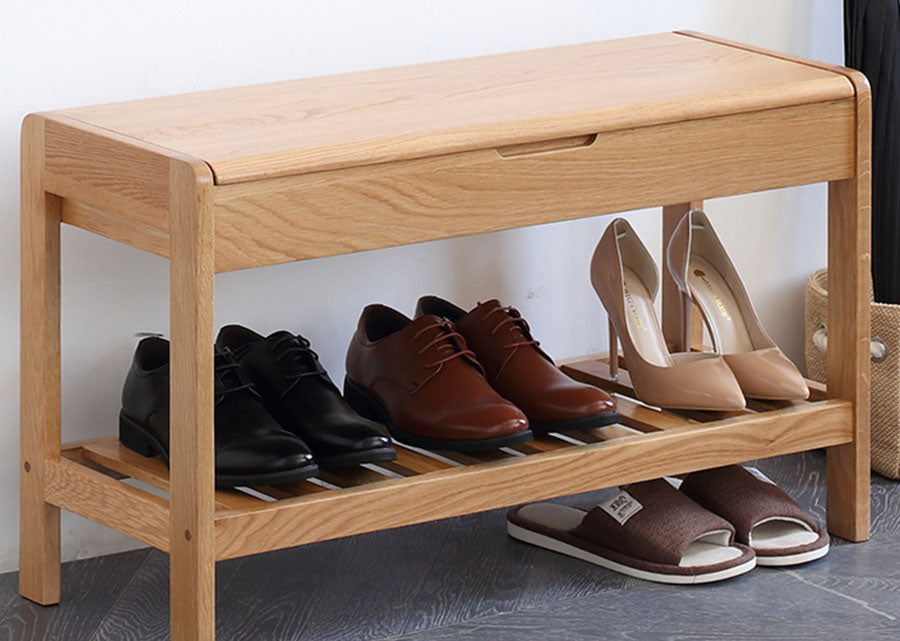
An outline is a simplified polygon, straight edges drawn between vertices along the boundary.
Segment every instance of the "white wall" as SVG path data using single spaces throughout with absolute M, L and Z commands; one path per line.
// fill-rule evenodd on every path
M 18 142 L 21 118 L 28 112 L 198 90 L 690 28 L 830 62 L 842 61 L 841 3 L 837 0 L 569 0 L 319 1 L 251 2 L 230 0 L 158 0 L 154 2 L 4 0 L 0 27 L 0 246 L 0 488 L 0 572 L 17 565 L 18 369 Z M 342 380 L 344 351 L 362 305 L 379 300 L 410 313 L 419 294 L 436 293 L 466 305 L 495 296 L 521 309 L 550 353 L 559 358 L 606 349 L 605 317 L 586 276 L 589 257 L 610 216 L 578 221 L 227 274 L 217 278 L 216 323 L 241 322 L 264 332 L 286 327 L 309 336 L 335 380 Z M 167 331 L 167 264 L 163 260 L 69 227 L 63 230 L 63 431 L 65 441 L 114 433 L 121 381 L 129 364 L 136 330 Z M 805 277 L 825 262 L 825 190 L 819 185 L 708 202 L 708 207 L 772 334 L 796 360 L 802 360 L 802 299 Z M 133 541 L 67 513 L 63 520 L 63 555 L 68 560 L 136 546 Z M 659 214 L 631 216 L 648 245 L 659 253 Z

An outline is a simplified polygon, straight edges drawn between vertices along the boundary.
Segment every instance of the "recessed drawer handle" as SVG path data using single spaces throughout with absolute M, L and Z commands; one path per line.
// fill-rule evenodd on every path
M 521 144 L 511 145 L 497 148 L 496 151 L 502 157 L 507 158 L 586 147 L 590 146 L 597 139 L 597 134 L 588 134 Z

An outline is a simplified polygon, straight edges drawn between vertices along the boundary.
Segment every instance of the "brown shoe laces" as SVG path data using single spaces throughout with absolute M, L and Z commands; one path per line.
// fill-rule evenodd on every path
M 413 340 L 432 329 L 438 329 L 440 333 L 418 350 L 417 354 L 422 355 L 433 346 L 437 346 L 438 353 L 444 355 L 432 363 L 426 363 L 424 367 L 438 367 L 455 358 L 466 357 L 476 360 L 475 353 L 468 349 L 462 335 L 455 331 L 455 326 L 451 321 L 444 319 L 438 322 L 423 327 L 414 334 Z
M 511 334 L 521 339 L 500 346 L 506 349 L 510 349 L 522 346 L 539 346 L 540 342 L 534 339 L 530 338 L 530 328 L 526 320 L 522 318 L 520 312 L 512 306 L 503 306 L 501 307 L 495 307 L 482 317 L 481 321 L 485 322 L 495 313 L 500 312 L 504 314 L 504 318 L 497 323 L 491 330 L 490 334 L 493 336 L 502 328 L 508 326 Z

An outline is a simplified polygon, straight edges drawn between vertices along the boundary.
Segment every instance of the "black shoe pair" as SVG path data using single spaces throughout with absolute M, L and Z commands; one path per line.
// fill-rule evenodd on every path
M 264 337 L 244 327 L 232 325 L 221 329 L 215 345 L 215 437 L 216 485 L 220 487 L 267 485 L 298 481 L 314 476 L 319 468 L 336 469 L 362 463 L 393 460 L 396 454 L 381 426 L 358 415 L 347 404 L 332 382 L 305 338 L 283 331 Z M 169 341 L 158 337 L 140 340 L 123 389 L 119 437 L 125 446 L 145 456 L 161 456 L 168 464 L 169 442 Z

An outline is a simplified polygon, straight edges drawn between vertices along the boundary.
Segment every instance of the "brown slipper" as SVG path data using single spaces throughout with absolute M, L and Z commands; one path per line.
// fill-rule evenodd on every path
M 677 584 L 696 584 L 723 580 L 752 570 L 756 564 L 755 554 L 748 547 L 734 543 L 735 530 L 727 521 L 702 508 L 662 479 L 624 486 L 618 494 L 587 511 L 553 503 L 532 503 L 512 508 L 507 514 L 509 535 L 515 539 L 590 562 L 625 575 L 657 582 Z
M 708 510 L 722 517 L 734 526 L 737 541 L 752 548 L 756 553 L 758 566 L 784 566 L 805 563 L 822 557 L 828 552 L 830 539 L 826 530 L 792 499 L 757 469 L 733 465 L 725 467 L 691 473 L 684 480 L 680 487 L 680 491 Z

